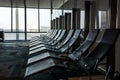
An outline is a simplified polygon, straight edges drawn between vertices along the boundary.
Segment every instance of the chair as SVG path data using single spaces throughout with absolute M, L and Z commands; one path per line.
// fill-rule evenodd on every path
M 71 38 L 74 33 L 74 30 L 70 29 L 72 30 L 69 30 L 68 34 L 65 39 L 64 39 L 55 46 L 53 47 L 54 46 L 50 46 L 50 48 L 56 48 L 54 47 L 60 48 L 68 42 Z M 33 52 L 33 53 L 38 51 L 34 51 L 35 50 L 28 52 L 31 54 Z M 43 44 L 40 45 L 37 46 L 39 47 Z M 44 46 L 45 45 L 43 45 L 43 46 Z M 37 50 L 37 49 L 36 48 L 36 50 Z M 39 49 L 38 50 L 39 52 Z
M 46 39 L 46 38 L 41 39 L 43 40 L 39 39 L 35 41 L 31 42 L 30 42 L 29 46 L 31 47 L 36 45 L 40 43 L 42 42 L 40 41 L 48 42 L 54 40 L 54 39 L 58 33 L 60 31 L 58 30 L 54 30 L 54 32 L 51 36 L 51 37 Z
M 96 30 L 92 29 L 94 30 L 90 30 L 87 37 L 84 42 L 80 44 L 80 45 L 74 52 L 70 54 L 71 53 L 66 53 L 69 55 L 67 56 L 61 56 L 61 55 L 60 51 L 59 53 L 51 52 L 46 52 L 32 57 L 28 59 L 28 65 L 29 65 L 42 60 L 50 57 L 51 58 L 59 58 L 64 59 L 68 58 L 66 59 L 77 60 L 79 58 L 81 58 L 79 57 L 84 55 L 84 57 L 87 53 L 89 49 L 92 45 L 96 39 L 97 36 L 99 32 L 99 29 L 94 29 Z
M 38 40 L 39 38 L 43 38 L 46 37 L 51 36 L 54 31 L 55 30 L 49 30 L 46 34 L 46 35 L 35 36 L 31 38 L 30 42 L 32 42 Z
M 48 37 L 49 38 L 42 37 L 44 38 L 39 38 L 38 41 L 35 41 L 30 43 L 31 45 L 40 41 L 43 42 L 52 38 Z M 58 30 L 57 34 L 56 34 L 52 40 L 56 40 L 60 34 L 61 34 L 62 30 Z
M 90 74 L 90 72 L 88 71 L 93 70 L 91 71 L 95 70 L 97 64 L 101 62 L 107 54 L 112 48 L 115 43 L 119 33 L 119 30 L 111 29 L 107 29 L 104 34 L 100 42 L 96 47 L 90 54 L 89 52 L 89 55 L 84 58 L 81 58 L 75 62 L 69 61 L 67 61 L 67 62 L 63 60 L 57 59 L 53 58 L 55 59 L 50 58 L 43 60 L 32 65 L 28 66 L 27 65 L 25 76 L 25 78 L 28 78 L 35 75 L 40 73 L 44 71 L 52 72 L 53 73 L 55 72 L 56 74 L 60 74 L 61 75 L 60 78 L 67 76 L 67 77 L 73 75 L 80 75 L 81 73 L 81 69 L 88 73 L 89 76 Z M 55 71 L 58 71 L 55 69 L 61 69 L 56 73 Z M 78 64 L 75 64 L 76 63 Z
M 29 52 L 29 55 L 33 56 L 31 55 L 37 55 L 47 51 L 57 52 L 60 53 L 58 52 L 63 53 L 64 53 L 68 51 L 68 48 L 69 50 L 72 46 L 73 45 L 74 45 L 77 40 L 78 39 L 81 32 L 81 30 L 75 30 L 75 31 L 72 38 L 67 42 L 65 43 L 67 44 L 62 45 L 64 44 L 60 44 L 63 46 L 58 47 L 58 46 L 54 48 L 52 48 L 42 47 Z M 66 41 L 66 40 L 65 39 L 65 41 Z
M 116 53 L 111 53 L 111 52 L 114 47 L 116 41 L 119 34 L 119 29 L 107 29 L 104 34 L 100 42 L 93 51 L 89 53 L 90 54 L 85 57 L 86 58 L 82 58 L 78 61 L 78 65 L 85 71 L 86 71 L 90 79 L 91 80 L 92 80 L 90 76 L 91 74 L 95 72 L 96 69 L 98 64 L 109 54 L 114 54 Z
M 60 43 L 60 40 L 64 37 L 65 33 L 66 30 L 62 30 L 62 31 L 58 38 L 54 41 L 52 42 L 54 43 L 46 43 L 37 45 L 33 47 L 30 47 L 29 50 L 31 50 L 31 51 L 41 47 L 48 46 L 48 47 L 51 46 L 49 47 L 54 46 L 58 43 Z

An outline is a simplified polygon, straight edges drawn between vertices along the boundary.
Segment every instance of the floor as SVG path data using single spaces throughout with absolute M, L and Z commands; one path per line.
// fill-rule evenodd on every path
M 7 41 L 3 42 L 0 42 L 0 80 L 22 80 L 24 75 L 25 67 L 27 60 L 27 58 L 29 50 L 28 41 L 24 42 L 26 41 Z
M 72 77 L 74 78 L 69 78 L 69 80 L 89 80 L 89 78 L 87 77 Z M 103 75 L 98 75 L 100 76 L 92 76 L 92 80 L 105 80 Z
M 0 80 L 23 80 L 25 71 L 25 66 L 26 64 L 29 51 L 29 41 L 3 41 L 5 42 L 0 42 Z M 56 80 L 50 76 L 52 75 L 48 75 L 47 73 L 43 73 L 39 75 L 40 76 L 33 79 L 31 80 Z M 72 77 L 74 78 L 70 78 L 67 80 L 89 80 L 88 77 Z M 93 76 L 92 79 L 95 80 L 104 80 L 104 76 Z

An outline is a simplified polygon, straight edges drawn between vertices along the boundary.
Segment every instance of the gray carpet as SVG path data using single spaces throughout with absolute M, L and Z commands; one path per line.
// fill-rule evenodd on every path
M 8 41 L 0 43 L 0 80 L 22 80 L 24 76 L 25 67 L 27 60 L 28 53 L 29 51 L 28 42 L 22 41 Z

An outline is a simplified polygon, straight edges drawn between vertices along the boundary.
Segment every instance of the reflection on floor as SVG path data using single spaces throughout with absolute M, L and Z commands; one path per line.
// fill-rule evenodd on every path
M 85 76 L 83 77 L 77 77 L 69 78 L 69 80 L 89 80 L 89 78 Z M 92 80 L 105 80 L 103 75 L 99 75 L 97 76 L 92 76 Z
M 22 80 L 22 79 L 24 75 L 25 67 L 26 63 L 29 50 L 28 43 L 28 41 L 6 41 L 4 42 L 0 42 L 0 80 Z

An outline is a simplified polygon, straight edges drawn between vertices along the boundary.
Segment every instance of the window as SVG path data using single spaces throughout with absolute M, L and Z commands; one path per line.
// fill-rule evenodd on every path
M 25 32 L 24 34 L 25 30 L 25 9 L 23 8 L 12 8 L 12 10 L 11 9 L 11 8 L 0 7 L 0 29 L 4 29 L 5 35 L 5 40 L 25 40 Z M 40 9 L 40 15 L 39 13 L 40 18 L 40 22 L 38 22 L 38 9 L 28 8 L 27 9 L 26 14 L 27 14 L 26 18 L 27 26 L 27 39 L 29 39 L 31 37 L 35 35 L 33 34 L 38 35 L 37 32 L 39 31 L 38 28 L 39 30 L 38 26 L 39 28 L 38 24 L 40 24 L 40 32 L 47 32 L 50 28 L 50 19 L 51 21 L 50 9 Z M 12 12 L 13 10 L 12 14 L 13 13 L 11 18 L 11 10 Z M 13 32 L 10 31 L 13 30 Z M 12 22 L 12 26 L 11 24 Z M 32 36 L 31 35 L 32 33 Z
M 61 15 L 62 15 L 62 10 L 60 9 L 53 9 L 52 20 L 55 19 Z
M 50 19 L 51 21 L 50 13 L 50 9 L 40 9 L 40 30 L 41 32 L 45 32 L 49 30 L 50 28 Z
M 24 26 L 25 28 L 24 24 L 25 25 L 24 21 L 25 23 L 24 18 L 24 8 L 13 8 L 13 31 L 15 32 L 24 32 Z M 16 31 L 16 30 L 17 30 L 18 31 Z
M 30 32 L 38 32 L 38 9 L 32 9 L 28 8 L 27 11 L 27 31 Z
M 9 31 L 10 33 L 11 25 L 11 8 L 0 7 L 0 29 L 4 29 L 4 31 Z
M 81 16 L 80 22 L 80 26 L 82 30 L 84 27 L 85 14 L 85 11 L 81 11 L 81 13 L 80 18 Z
M 99 28 L 104 28 L 102 29 L 107 28 L 108 28 L 108 22 L 107 15 L 108 17 L 107 12 L 108 11 L 99 11 Z

